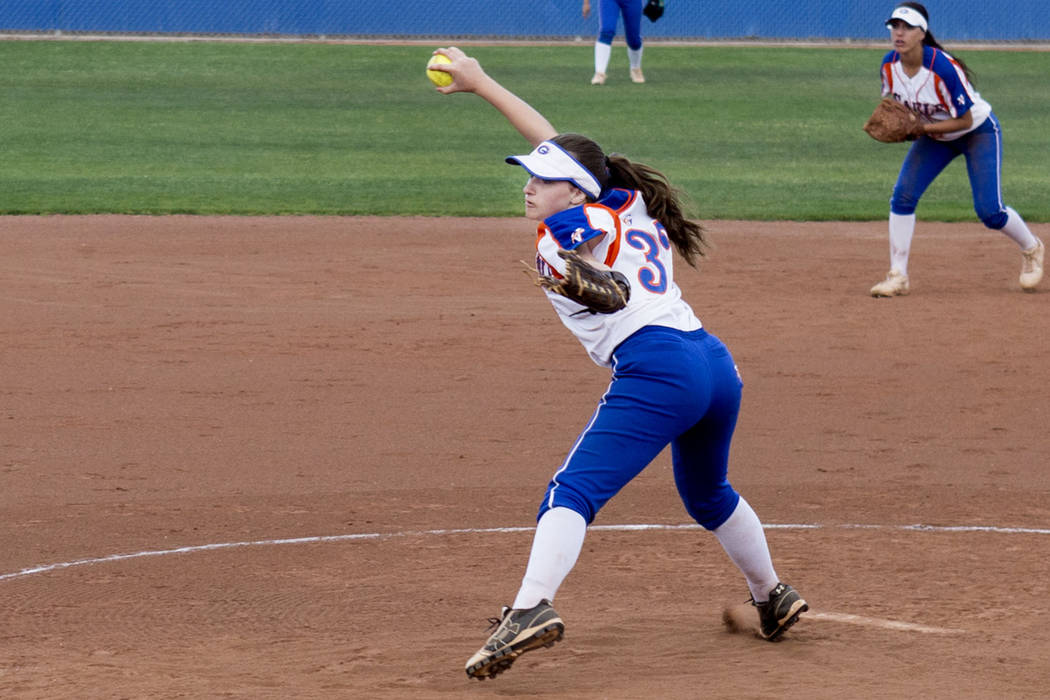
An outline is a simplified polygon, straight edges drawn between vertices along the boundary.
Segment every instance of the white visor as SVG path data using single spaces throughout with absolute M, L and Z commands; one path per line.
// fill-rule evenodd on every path
M 928 32 L 928 23 L 921 13 L 911 7 L 896 7 L 891 16 L 885 23 L 887 28 L 891 28 L 891 20 L 898 19 L 913 27 L 918 27 Z
M 601 186 L 595 176 L 559 145 L 551 141 L 542 141 L 529 155 L 509 156 L 505 158 L 506 163 L 521 165 L 530 175 L 543 180 L 568 181 L 596 200 L 601 195 Z

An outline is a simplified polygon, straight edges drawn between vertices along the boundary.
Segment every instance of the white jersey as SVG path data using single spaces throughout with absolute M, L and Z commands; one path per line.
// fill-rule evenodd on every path
M 968 129 L 942 134 L 927 134 L 931 138 L 942 140 L 953 140 L 981 126 L 991 112 L 991 107 L 970 84 L 961 66 L 948 53 L 925 44 L 922 65 L 916 75 L 910 77 L 904 72 L 899 53 L 892 51 L 885 55 L 881 68 L 882 86 L 882 96 L 889 96 L 921 114 L 924 120 L 931 123 L 961 116 L 970 110 L 972 116 L 972 126 Z
M 673 276 L 673 251 L 664 226 L 650 216 L 640 191 L 613 189 L 598 202 L 574 207 L 547 218 L 538 228 L 536 264 L 539 274 L 561 276 L 565 273 L 565 262 L 556 254 L 560 248 L 573 249 L 585 242 L 598 239 L 592 250 L 594 257 L 627 277 L 631 287 L 630 298 L 626 308 L 611 314 L 592 314 L 584 307 L 558 294 L 547 291 L 548 296 L 564 325 L 576 336 L 595 363 L 610 367 L 612 354 L 618 344 L 644 326 L 657 325 L 687 331 L 699 330 L 703 325 L 683 298 Z

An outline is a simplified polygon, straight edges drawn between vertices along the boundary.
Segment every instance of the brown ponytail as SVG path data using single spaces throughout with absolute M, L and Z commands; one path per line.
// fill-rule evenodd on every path
M 611 154 L 607 157 L 597 143 L 583 135 L 569 133 L 556 136 L 552 140 L 570 153 L 597 178 L 603 190 L 616 187 L 641 191 L 650 215 L 664 226 L 672 243 L 688 264 L 696 268 L 697 257 L 703 257 L 707 243 L 702 226 L 686 218 L 681 205 L 683 194 L 671 185 L 664 174 L 646 165 L 632 161 L 620 154 Z
M 698 257 L 702 257 L 707 244 L 703 229 L 700 225 L 685 218 L 680 201 L 682 193 L 670 184 L 666 176 L 657 170 L 643 164 L 634 162 L 619 154 L 612 154 L 608 157 L 611 186 L 638 190 L 642 193 L 650 215 L 664 225 L 673 244 L 689 265 L 696 267 Z

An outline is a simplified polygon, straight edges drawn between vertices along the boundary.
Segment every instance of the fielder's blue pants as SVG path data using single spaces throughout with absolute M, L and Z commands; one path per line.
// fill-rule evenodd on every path
M 598 41 L 607 44 L 611 44 L 615 35 L 620 15 L 623 15 L 626 44 L 631 49 L 636 50 L 642 47 L 641 24 L 643 0 L 599 0 L 599 30 Z
M 1008 216 L 1001 194 L 1001 167 L 1002 149 L 1001 128 L 993 112 L 979 128 L 953 141 L 939 141 L 922 136 L 913 143 L 902 165 L 891 199 L 891 213 L 906 215 L 914 213 L 919 200 L 928 187 L 950 162 L 960 155 L 965 157 L 976 214 L 987 227 L 998 230 L 1005 226 Z
M 675 483 L 689 515 L 707 529 L 716 529 L 733 513 L 740 498 L 727 480 L 730 445 L 740 407 L 742 384 L 728 348 L 716 337 L 703 330 L 688 332 L 650 325 L 630 336 L 614 351 L 612 380 L 592 417 L 549 484 L 539 515 L 554 507 L 566 507 L 582 514 L 589 524 L 601 508 L 670 444 Z

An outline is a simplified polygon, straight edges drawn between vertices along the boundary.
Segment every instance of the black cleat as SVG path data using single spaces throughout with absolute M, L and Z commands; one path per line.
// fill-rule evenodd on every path
M 533 608 L 514 610 L 504 606 L 500 619 L 490 618 L 490 622 L 497 628 L 482 648 L 468 660 L 465 670 L 468 677 L 484 680 L 509 669 L 518 656 L 534 649 L 552 646 L 563 637 L 564 624 L 548 600 L 543 600 Z
M 774 641 L 786 630 L 798 621 L 800 614 L 808 610 L 809 606 L 796 590 L 784 583 L 778 583 L 776 587 L 770 591 L 768 602 L 758 603 L 752 599 L 752 603 L 758 610 L 760 621 L 760 633 L 763 638 L 770 641 Z

